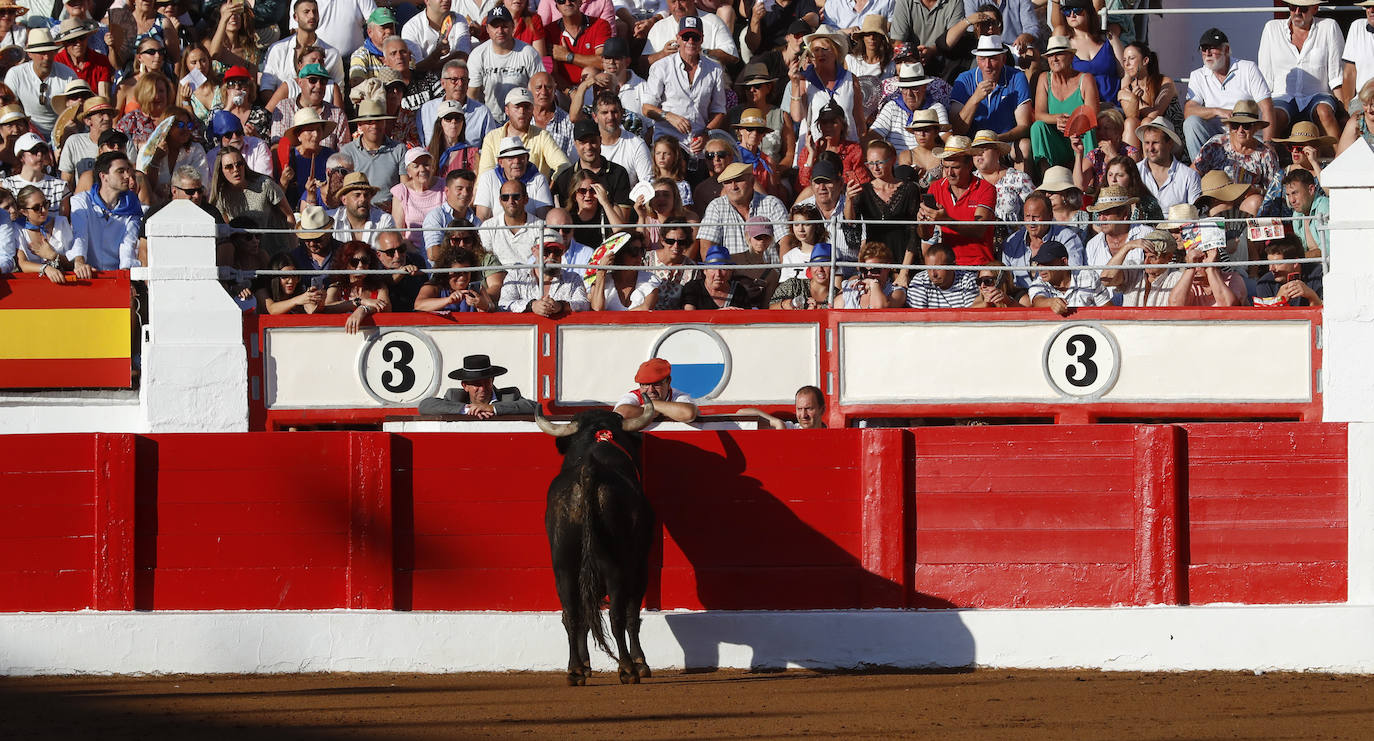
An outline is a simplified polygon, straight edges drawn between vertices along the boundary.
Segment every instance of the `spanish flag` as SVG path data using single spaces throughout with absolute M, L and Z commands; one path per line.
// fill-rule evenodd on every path
M 131 386 L 131 291 L 127 272 L 107 272 L 90 281 L 77 281 L 69 273 L 67 285 L 57 285 L 40 275 L 20 274 L 0 277 L 0 388 L 127 388 Z

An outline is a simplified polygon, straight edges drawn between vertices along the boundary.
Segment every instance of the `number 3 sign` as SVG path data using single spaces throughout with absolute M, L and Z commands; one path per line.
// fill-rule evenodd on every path
M 366 342 L 360 354 L 359 373 L 363 387 L 372 398 L 387 406 L 415 405 L 419 400 L 434 396 L 439 385 L 440 362 L 437 348 L 428 336 L 406 329 L 389 329 L 377 333 Z
M 1120 369 L 1120 349 L 1114 336 L 1099 324 L 1074 324 L 1058 329 L 1046 345 L 1044 352 L 1044 370 L 1047 381 L 1060 395 L 1075 398 L 1096 399 L 1107 393 L 1116 382 Z

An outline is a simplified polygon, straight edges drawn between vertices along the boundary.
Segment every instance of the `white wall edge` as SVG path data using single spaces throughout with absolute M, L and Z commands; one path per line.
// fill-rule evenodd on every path
M 642 637 L 652 668 L 800 668 L 835 669 L 880 666 L 900 668 L 974 667 L 1035 669 L 1076 668 L 1128 671 L 1232 670 L 1374 673 L 1374 606 L 1324 605 L 1316 606 L 1226 606 L 1075 609 L 806 611 L 802 612 L 645 612 Z M 566 639 L 557 613 L 330 611 L 256 611 L 15 613 L 0 615 L 0 675 L 224 673 L 559 671 L 566 667 Z M 611 670 L 610 659 L 593 650 L 594 670 Z

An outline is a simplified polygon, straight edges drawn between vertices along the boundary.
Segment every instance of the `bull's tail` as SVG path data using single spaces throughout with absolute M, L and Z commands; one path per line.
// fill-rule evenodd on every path
M 582 467 L 576 487 L 581 494 L 584 509 L 581 519 L 581 556 L 579 580 L 581 614 L 597 645 L 610 656 L 618 658 L 608 645 L 600 608 L 605 591 L 603 578 L 596 555 L 597 551 L 597 530 L 600 526 L 600 513 L 598 500 L 597 479 L 594 468 L 595 464 L 590 458 Z

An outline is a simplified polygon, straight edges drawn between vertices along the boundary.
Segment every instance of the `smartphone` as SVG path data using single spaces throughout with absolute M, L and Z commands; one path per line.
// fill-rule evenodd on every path
M 935 198 L 932 194 L 927 193 L 921 196 L 921 203 L 928 208 L 933 209 L 938 209 L 938 204 Z
M 1288 272 L 1286 278 L 1286 282 L 1295 282 L 1301 280 L 1301 272 Z

